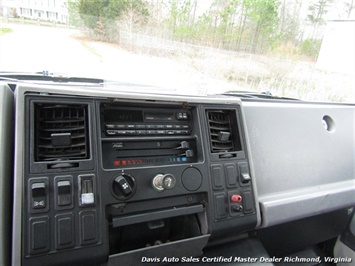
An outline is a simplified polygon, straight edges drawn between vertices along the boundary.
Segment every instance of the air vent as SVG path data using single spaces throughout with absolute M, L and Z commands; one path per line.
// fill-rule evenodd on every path
M 61 161 L 83 159 L 89 158 L 88 131 L 87 113 L 88 111 L 87 105 L 77 104 L 67 104 L 37 103 L 35 105 L 35 161 Z
M 220 153 L 231 152 L 235 151 L 240 150 L 240 143 L 238 125 L 236 119 L 236 115 L 235 111 L 231 110 L 207 110 L 207 116 L 210 134 L 211 150 L 212 153 Z

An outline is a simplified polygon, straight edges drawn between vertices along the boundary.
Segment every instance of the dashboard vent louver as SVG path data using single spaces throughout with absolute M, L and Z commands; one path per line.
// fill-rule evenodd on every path
M 224 152 L 233 151 L 234 149 L 232 135 L 231 125 L 229 113 L 228 111 L 207 111 L 208 122 L 210 135 L 211 147 L 213 153 L 220 152 Z
M 209 131 L 211 150 L 212 154 L 213 153 L 219 154 L 220 158 L 225 158 L 229 156 L 234 156 L 234 152 L 242 151 L 239 129 L 239 125 L 237 117 L 237 113 L 234 109 L 232 110 L 206 110 L 206 113 Z
M 89 158 L 88 131 L 88 122 L 87 120 L 88 106 L 83 104 L 73 104 L 39 103 L 35 103 L 35 161 L 59 161 L 83 159 Z

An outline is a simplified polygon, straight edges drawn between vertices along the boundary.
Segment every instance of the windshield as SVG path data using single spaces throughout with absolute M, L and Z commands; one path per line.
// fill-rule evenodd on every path
M 355 78 L 355 0 L 314 0 L 310 1 L 294 0 L 127 0 L 96 1 L 84 0 L 4 0 L 0 2 L 1 19 L 0 30 L 0 71 L 13 72 L 38 72 L 69 77 L 88 77 L 120 82 L 152 86 L 158 86 L 161 90 L 181 94 L 217 94 L 225 92 L 249 91 L 305 100 L 339 102 L 355 102 L 354 90 Z

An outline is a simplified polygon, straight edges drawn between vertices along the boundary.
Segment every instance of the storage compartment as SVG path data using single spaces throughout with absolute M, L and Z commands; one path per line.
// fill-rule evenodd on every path
M 113 227 L 111 223 L 109 230 L 109 234 L 110 254 L 120 253 L 154 246 L 192 238 L 202 235 L 202 232 L 199 220 L 196 213 L 195 214 L 187 215 L 163 219 L 117 227 Z

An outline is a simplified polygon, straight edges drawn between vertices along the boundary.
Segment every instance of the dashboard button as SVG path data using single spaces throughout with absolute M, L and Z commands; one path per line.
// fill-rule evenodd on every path
M 242 196 L 238 194 L 232 194 L 230 198 L 231 202 L 235 203 L 239 203 L 242 202 Z
M 145 130 L 138 130 L 136 131 L 137 135 L 143 135 L 147 134 L 147 131 Z
M 136 133 L 136 131 L 134 130 L 126 130 L 126 135 L 135 135 Z
M 32 208 L 35 209 L 41 209 L 45 208 L 47 204 L 46 199 L 46 184 L 43 182 L 35 182 L 37 183 L 32 183 L 31 187 L 32 193 Z
M 106 134 L 109 135 L 116 135 L 117 134 L 117 130 L 106 130 Z
M 69 180 L 62 180 L 57 183 L 57 202 L 58 206 L 64 206 L 71 205 L 72 203 L 72 193 L 71 184 Z
M 106 124 L 106 129 L 114 129 L 115 128 L 115 124 Z
M 214 195 L 215 200 L 215 204 L 216 218 L 219 219 L 225 218 L 227 217 L 227 213 L 226 206 L 227 206 L 225 201 L 225 197 L 224 193 L 219 193 Z

